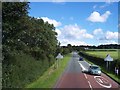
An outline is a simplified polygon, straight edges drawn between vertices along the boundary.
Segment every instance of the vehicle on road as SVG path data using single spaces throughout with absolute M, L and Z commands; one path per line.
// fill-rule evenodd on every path
M 90 65 L 88 71 L 90 74 L 101 75 L 101 70 L 99 66 L 95 65 Z
M 81 57 L 80 56 L 79 61 L 83 61 L 83 57 Z

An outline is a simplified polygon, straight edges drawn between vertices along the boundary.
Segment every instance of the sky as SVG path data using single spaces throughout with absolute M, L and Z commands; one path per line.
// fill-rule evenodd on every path
M 54 25 L 56 29 L 55 28 L 55 33 L 56 31 L 58 35 L 57 36 L 58 41 L 61 43 L 61 46 L 66 46 L 67 44 L 76 45 L 74 46 L 81 45 L 93 45 L 97 46 L 103 44 L 117 44 L 118 42 L 118 28 L 120 25 L 118 25 L 118 3 L 116 2 L 30 2 L 30 5 L 29 16 L 35 17 L 39 19 L 42 18 L 45 22 L 48 21 L 49 23 Z

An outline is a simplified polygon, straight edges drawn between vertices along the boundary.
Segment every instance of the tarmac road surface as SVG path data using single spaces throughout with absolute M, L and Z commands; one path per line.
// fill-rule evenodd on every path
M 91 90 L 97 89 L 100 88 L 105 89 L 110 88 L 108 89 L 112 88 L 114 90 L 114 89 L 118 89 L 119 90 L 120 86 L 120 85 L 116 83 L 116 82 L 106 75 L 102 73 L 101 76 L 93 75 L 88 74 L 90 73 L 84 73 L 81 71 L 85 70 L 87 71 L 90 64 L 85 61 L 79 61 L 79 57 L 81 57 L 76 53 L 78 52 L 74 52 L 71 54 L 73 54 L 70 61 L 69 61 L 68 65 L 65 70 L 64 72 L 59 79 L 56 84 L 54 88 L 87 88 Z

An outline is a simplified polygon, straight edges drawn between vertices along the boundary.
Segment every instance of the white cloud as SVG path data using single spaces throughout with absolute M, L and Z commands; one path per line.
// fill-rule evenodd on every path
M 84 38 L 92 39 L 93 37 L 93 35 L 86 33 L 84 34 L 83 35 Z
M 97 40 L 104 41 L 108 40 L 107 41 L 113 40 L 117 40 L 120 39 L 120 33 L 118 32 L 107 31 L 105 32 L 101 35 L 98 34 L 97 36 Z
M 65 0 L 52 0 L 52 2 L 65 2 Z
M 110 11 L 106 11 L 104 14 L 100 15 L 100 13 L 95 11 L 92 13 L 91 14 L 87 19 L 88 21 L 95 22 L 106 22 L 106 21 L 111 13 Z
M 95 29 L 93 32 L 94 35 L 103 34 L 103 32 L 101 28 L 97 28 L 99 29 Z
M 114 32 L 108 31 L 106 33 L 106 39 L 118 39 L 118 32 Z
M 86 38 L 89 39 L 87 38 L 91 39 L 94 37 L 92 35 L 87 33 L 86 29 L 82 29 L 76 24 L 74 25 L 68 25 L 64 26 L 61 30 L 64 36 L 64 37 L 68 38 L 77 39 Z
M 59 22 L 53 19 L 51 19 L 47 17 L 41 17 L 44 21 L 54 25 L 56 27 L 63 25 L 60 23 L 62 22 Z M 40 19 L 39 16 L 38 19 Z
M 69 44 L 76 45 L 90 45 L 88 44 L 84 42 L 82 42 L 86 39 L 92 39 L 93 37 L 94 36 L 86 32 L 88 31 L 86 29 L 82 29 L 76 24 L 73 25 L 66 25 L 62 28 L 57 29 L 56 31 L 59 35 L 57 37 L 58 39 L 61 43 L 61 45 L 65 45 Z
M 67 44 L 76 45 L 74 46 L 85 45 L 91 45 L 87 43 L 86 42 L 78 40 L 73 40 L 63 39 L 61 42 L 61 46 L 67 46 Z
M 110 0 L 106 0 L 105 2 L 106 3 L 98 7 L 101 9 L 105 8 L 109 6 L 114 2 Z
M 103 45 L 112 44 L 118 44 L 118 42 L 111 40 L 107 40 L 107 41 L 100 43 L 99 44 L 99 45 Z
M 111 40 L 106 42 L 109 44 L 117 44 L 119 43 L 113 40 Z
M 113 2 L 110 0 L 106 0 L 107 5 L 108 4 L 111 4 Z
M 99 8 L 102 9 L 110 5 L 108 3 L 104 3 L 106 4 L 100 6 Z
M 60 4 L 65 4 L 66 1 L 64 0 L 52 0 L 53 3 Z

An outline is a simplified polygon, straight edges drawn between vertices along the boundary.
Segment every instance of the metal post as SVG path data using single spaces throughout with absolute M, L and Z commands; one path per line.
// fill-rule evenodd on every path
M 108 61 L 106 61 L 106 67 L 108 71 Z
M 59 66 L 59 58 L 58 60 L 58 68 Z
M 110 64 L 111 62 L 109 60 L 109 72 L 110 70 Z
M 58 58 L 57 60 L 57 69 L 58 67 Z

